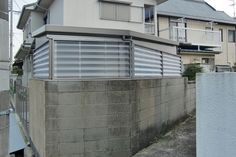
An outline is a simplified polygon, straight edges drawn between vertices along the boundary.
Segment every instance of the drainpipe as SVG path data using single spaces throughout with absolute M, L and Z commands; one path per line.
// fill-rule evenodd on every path
M 235 43 L 235 58 L 234 63 L 236 66 L 236 40 Z M 235 27 L 235 38 L 236 36 L 236 25 Z M 234 65 L 233 64 L 233 66 L 234 66 Z M 236 70 L 236 69 L 235 68 L 235 70 Z
M 134 77 L 134 43 L 132 37 L 133 36 L 122 36 L 122 40 L 125 41 L 131 42 L 130 43 L 130 79 Z
M 49 40 L 49 79 L 52 80 L 53 80 L 54 76 L 54 69 L 53 71 L 54 66 L 53 63 L 54 65 L 53 58 L 53 54 L 54 56 L 53 51 L 54 41 L 52 37 L 48 37 L 47 35 L 47 39 Z

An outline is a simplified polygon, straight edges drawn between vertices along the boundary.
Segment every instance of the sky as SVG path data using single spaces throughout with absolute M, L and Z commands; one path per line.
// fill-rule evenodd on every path
M 231 6 L 230 6 L 233 2 L 235 0 L 204 0 L 207 2 L 216 9 L 221 11 L 225 11 L 228 15 L 233 16 L 234 16 L 234 8 Z M 13 40 L 14 38 L 13 45 L 13 55 L 14 57 L 19 48 L 22 43 L 22 30 L 18 30 L 16 27 L 17 24 L 19 19 L 20 14 L 14 13 L 13 18 L 13 28 L 14 26 L 13 35 Z M 21 11 L 23 5 L 37 1 L 38 0 L 13 0 L 13 9 L 17 11 Z

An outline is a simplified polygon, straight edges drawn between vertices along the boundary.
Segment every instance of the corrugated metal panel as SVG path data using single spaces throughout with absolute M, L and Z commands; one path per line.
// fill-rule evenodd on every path
M 18 122 L 16 118 L 16 114 L 14 113 L 10 113 L 9 119 L 10 123 L 9 130 L 9 154 L 11 154 L 18 151 L 23 149 L 27 147 L 27 144 L 26 139 L 25 139 L 23 134 L 19 126 Z
M 115 78 L 130 77 L 130 47 L 128 42 L 96 41 L 55 41 L 54 68 L 54 76 L 57 78 L 75 78 L 98 77 L 110 77 Z
M 182 66 L 181 61 L 181 57 L 165 53 L 163 53 L 163 76 L 181 76 L 181 72 Z
M 154 50 L 139 46 L 135 45 L 134 52 L 134 76 L 140 77 L 147 76 L 162 76 L 162 56 L 160 51 Z
M 47 42 L 37 49 L 36 50 L 33 55 L 33 74 L 35 78 L 49 78 L 49 42 Z

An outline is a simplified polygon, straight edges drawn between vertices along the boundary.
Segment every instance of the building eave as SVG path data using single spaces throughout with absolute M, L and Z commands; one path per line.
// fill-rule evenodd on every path
M 17 26 L 17 28 L 22 30 L 24 27 L 26 23 L 27 22 L 30 15 L 30 12 L 36 8 L 34 8 L 35 4 L 36 3 L 32 3 L 30 4 L 24 5 L 21 13 L 20 16 Z
M 194 16 L 190 16 L 188 15 L 175 13 L 165 12 L 157 12 L 157 14 L 158 16 L 171 17 L 184 18 L 194 20 L 200 21 L 213 22 L 224 24 L 229 25 L 236 25 L 236 19 L 235 22 L 230 21 L 226 21 L 217 19 L 201 17 Z
M 14 58 L 17 60 L 24 60 L 25 57 L 29 54 L 32 49 L 33 42 L 31 43 L 26 43 L 21 45 L 19 49 Z
M 110 36 L 110 37 L 114 36 L 118 36 L 123 37 L 121 36 L 126 36 L 130 37 L 134 39 L 140 39 L 145 40 L 150 42 L 166 44 L 167 45 L 172 45 L 177 46 L 179 45 L 178 42 L 173 41 L 146 34 L 132 31 L 128 30 L 108 29 L 94 28 L 79 27 L 61 26 L 49 25 L 45 25 L 43 26 L 34 32 L 32 33 L 33 37 L 39 37 L 47 35 L 65 35 L 78 36 L 76 35 L 85 36 L 95 36 L 93 35 L 100 36 Z
M 37 5 L 38 5 L 43 8 L 46 9 L 48 9 L 53 2 L 55 0 L 39 0 L 37 1 Z

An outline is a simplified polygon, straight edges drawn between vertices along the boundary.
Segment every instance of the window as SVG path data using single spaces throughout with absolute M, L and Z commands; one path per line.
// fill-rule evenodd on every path
M 228 42 L 235 42 L 235 30 L 228 30 Z
M 157 28 L 155 28 L 154 15 L 155 17 L 154 12 L 154 6 L 148 5 L 144 5 L 145 13 L 145 33 L 152 35 L 156 34 L 155 33 L 155 29 Z
M 144 8 L 145 6 L 145 23 L 154 23 L 154 6 L 145 5 Z
M 209 64 L 209 58 L 202 58 L 202 64 Z
M 221 36 L 221 42 L 223 42 L 223 29 L 219 29 Z
M 214 63 L 214 58 L 202 58 L 202 64 L 206 64 L 213 65 Z
M 100 15 L 101 19 L 111 20 L 122 21 L 130 21 L 130 5 L 128 4 L 113 3 L 105 2 L 101 2 L 101 10 Z

